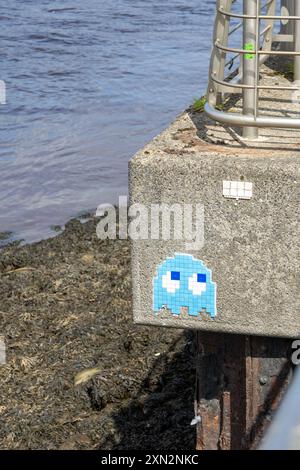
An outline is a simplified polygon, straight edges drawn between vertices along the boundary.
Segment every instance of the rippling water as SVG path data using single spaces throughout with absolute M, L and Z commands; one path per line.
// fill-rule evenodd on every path
M 50 226 L 64 223 L 69 217 L 94 207 L 103 202 L 113 202 L 117 195 L 127 193 L 127 162 L 133 153 L 162 129 L 183 109 L 204 92 L 206 86 L 215 1 L 187 0 L 83 0 L 10 0 L 6 6 L 0 5 L 1 66 L 0 79 L 5 80 L 7 88 L 7 105 L 0 105 L 0 202 L 0 232 L 11 231 L 30 242 L 51 235 Z

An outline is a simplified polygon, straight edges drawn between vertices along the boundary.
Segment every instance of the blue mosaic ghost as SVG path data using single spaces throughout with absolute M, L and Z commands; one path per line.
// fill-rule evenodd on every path
M 175 315 L 179 315 L 181 307 L 188 307 L 188 313 L 192 316 L 198 316 L 203 309 L 213 318 L 216 316 L 216 283 L 212 281 L 212 276 L 211 271 L 206 267 L 202 261 L 196 259 L 191 255 L 178 253 L 173 257 L 168 257 L 162 264 L 157 267 L 156 275 L 153 280 L 153 309 L 156 313 L 163 307 L 167 307 Z

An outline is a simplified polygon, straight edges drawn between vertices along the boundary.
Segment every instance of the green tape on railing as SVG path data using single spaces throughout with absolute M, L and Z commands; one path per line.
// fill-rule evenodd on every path
M 254 51 L 254 45 L 250 43 L 246 43 L 244 47 L 245 50 Z M 256 54 L 245 54 L 245 56 L 246 60 L 250 60 L 254 59 L 255 55 Z

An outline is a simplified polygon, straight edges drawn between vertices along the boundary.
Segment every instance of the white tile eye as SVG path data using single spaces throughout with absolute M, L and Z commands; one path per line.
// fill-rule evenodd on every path
M 172 280 L 171 277 L 171 271 L 167 271 L 165 275 L 162 275 L 162 287 L 166 289 L 168 293 L 175 293 L 180 287 L 180 280 Z
M 253 195 L 253 185 L 251 182 L 233 181 L 223 181 L 223 196 L 227 198 L 242 199 L 251 199 Z
M 194 276 L 189 277 L 188 282 L 188 289 L 195 295 L 200 295 L 204 292 L 206 291 L 206 282 L 198 282 L 198 274 L 196 273 L 192 275 Z

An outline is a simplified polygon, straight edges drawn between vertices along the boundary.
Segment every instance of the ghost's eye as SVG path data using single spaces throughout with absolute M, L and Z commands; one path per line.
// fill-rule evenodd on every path
M 198 273 L 197 276 L 197 282 L 202 283 L 206 283 L 206 274 L 202 274 Z
M 206 291 L 206 275 L 204 274 L 194 273 L 188 280 L 188 289 L 195 295 L 200 295 L 204 292 Z
M 171 271 L 171 280 L 179 281 L 180 279 L 180 272 L 176 271 Z
M 175 293 L 180 287 L 180 272 L 176 271 L 167 271 L 162 277 L 162 287 L 166 289 L 168 293 Z

